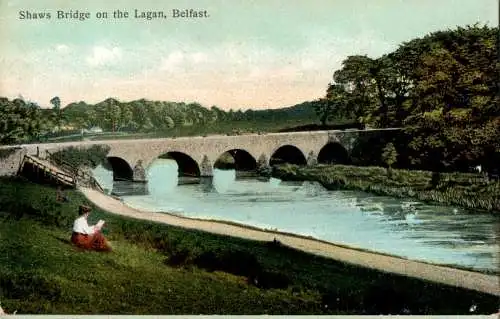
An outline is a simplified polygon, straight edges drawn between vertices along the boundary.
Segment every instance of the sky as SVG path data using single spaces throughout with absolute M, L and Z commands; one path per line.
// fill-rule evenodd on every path
M 58 0 L 0 0 L 0 96 L 11 98 L 21 97 L 48 108 L 51 97 L 60 96 L 63 105 L 79 101 L 96 103 L 110 97 L 123 101 L 142 99 L 182 102 L 198 102 L 207 107 L 215 105 L 223 109 L 257 109 L 286 107 L 323 97 L 335 71 L 340 68 L 342 60 L 350 55 L 361 54 L 375 58 L 395 50 L 401 43 L 433 32 L 477 23 L 498 26 L 498 0 L 492 0 L 202 0 L 116 0 L 107 2 L 96 0 L 80 1 Z M 171 18 L 173 9 L 207 11 L 208 18 Z M 90 19 L 57 19 L 57 11 L 71 11 L 90 12 Z M 163 11 L 167 18 L 149 20 L 134 17 L 136 11 Z M 20 11 L 51 14 L 51 19 L 21 19 Z M 129 11 L 129 18 L 114 19 L 111 14 L 116 10 Z M 108 19 L 96 19 L 97 12 L 108 12 Z

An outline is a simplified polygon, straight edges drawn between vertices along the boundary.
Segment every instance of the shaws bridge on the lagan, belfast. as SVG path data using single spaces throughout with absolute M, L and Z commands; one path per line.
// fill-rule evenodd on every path
M 230 154 L 234 159 L 233 164 L 236 171 L 254 171 L 259 168 L 271 166 L 280 163 L 289 163 L 301 165 L 311 165 L 317 163 L 348 163 L 351 155 L 361 137 L 366 137 L 379 131 L 394 131 L 400 128 L 380 129 L 315 131 L 280 133 L 252 134 L 225 136 L 221 135 L 190 137 L 123 140 L 108 140 L 22 145 L 30 155 L 38 153 L 43 156 L 48 151 L 52 153 L 68 147 L 89 147 L 93 145 L 107 145 L 111 148 L 107 157 L 115 179 L 144 181 L 148 167 L 158 158 L 169 158 L 177 161 L 179 176 L 209 177 L 213 175 L 213 169 L 217 167 L 218 160 L 224 155 Z

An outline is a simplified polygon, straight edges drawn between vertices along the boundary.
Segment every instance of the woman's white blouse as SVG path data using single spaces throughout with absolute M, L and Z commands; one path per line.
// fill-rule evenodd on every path
M 95 230 L 95 227 L 93 226 L 89 226 L 86 218 L 84 217 L 86 216 L 82 216 L 78 218 L 74 221 L 73 230 L 73 232 L 75 232 L 90 235 L 94 234 Z

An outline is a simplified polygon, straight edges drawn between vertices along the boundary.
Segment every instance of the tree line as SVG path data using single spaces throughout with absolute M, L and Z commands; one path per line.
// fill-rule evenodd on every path
M 342 62 L 342 67 L 333 73 L 333 82 L 329 84 L 324 97 L 316 101 L 315 109 L 323 124 L 333 117 L 348 117 L 368 127 L 404 127 L 404 133 L 372 143 L 370 147 L 378 146 L 377 155 L 390 151 L 393 143 L 398 153 L 397 166 L 436 170 L 466 170 L 473 165 L 482 165 L 489 168 L 498 167 L 500 160 L 500 128 L 499 73 L 500 67 L 498 52 L 499 28 L 475 25 L 437 32 L 402 44 L 394 51 L 377 58 L 359 55 L 349 56 Z
M 377 58 L 359 55 L 348 56 L 342 63 L 341 68 L 333 73 L 333 82 L 329 84 L 324 97 L 314 101 L 308 101 L 292 107 L 272 110 L 233 110 L 225 111 L 215 106 L 207 108 L 197 103 L 190 103 L 141 100 L 123 102 L 110 98 L 96 104 L 81 102 L 71 103 L 62 108 L 60 98 L 56 96 L 51 101 L 53 109 L 42 109 L 35 103 L 19 98 L 12 100 L 0 97 L 0 144 L 15 143 L 38 139 L 62 130 L 79 130 L 98 126 L 105 131 L 149 132 L 165 131 L 188 126 L 195 127 L 216 126 L 229 123 L 236 128 L 243 123 L 278 123 L 288 120 L 320 121 L 323 127 L 333 121 L 353 121 L 364 127 L 404 127 L 404 133 L 372 134 L 361 140 L 363 152 L 354 155 L 365 158 L 364 162 L 376 165 L 389 165 L 387 160 L 379 161 L 390 153 L 390 166 L 434 170 L 467 170 L 472 166 L 480 164 L 487 168 L 497 167 L 500 162 L 500 120 L 498 43 L 499 29 L 475 25 L 435 33 L 403 43 L 394 51 Z
M 19 98 L 12 100 L 5 98 L 0 98 L 0 144 L 8 144 L 39 140 L 40 138 L 98 127 L 107 132 L 138 132 L 142 133 L 164 131 L 189 126 L 200 127 L 215 126 L 225 123 L 232 123 L 236 129 L 241 122 L 258 124 L 262 122 L 273 123 L 296 120 L 309 121 L 314 121 L 316 116 L 310 102 L 305 102 L 295 106 L 279 109 L 253 110 L 232 110 L 226 111 L 216 106 L 209 108 L 204 107 L 198 103 L 193 103 L 154 101 L 143 99 L 127 102 L 123 102 L 110 98 L 96 104 L 89 104 L 83 101 L 71 103 L 62 108 L 60 98 L 56 96 L 50 100 L 53 106 L 50 110 L 42 108 L 36 103 Z
M 92 105 L 82 102 L 72 103 L 64 108 L 64 115 L 73 126 L 80 127 L 87 127 L 98 126 L 108 131 L 148 132 L 166 130 L 176 127 L 218 125 L 216 123 L 250 121 L 256 122 L 263 121 L 277 121 L 294 118 L 300 119 L 305 118 L 314 119 L 314 113 L 311 107 L 305 107 L 271 110 L 233 110 L 225 111 L 215 105 L 210 108 L 204 107 L 198 103 L 151 101 L 143 99 L 129 102 L 120 102 L 115 99 L 110 98 L 102 102 Z

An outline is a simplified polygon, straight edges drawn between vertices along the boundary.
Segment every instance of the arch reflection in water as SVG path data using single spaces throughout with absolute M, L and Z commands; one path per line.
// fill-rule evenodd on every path
M 235 172 L 214 170 L 213 188 L 198 184 L 177 186 L 176 180 L 177 172 L 175 162 L 162 160 L 151 166 L 148 172 L 150 180 L 149 189 L 155 194 L 147 196 L 123 196 L 125 203 L 133 207 L 146 210 L 172 212 L 188 217 L 225 220 L 265 228 L 311 236 L 328 241 L 430 262 L 470 267 L 480 270 L 496 271 L 499 258 L 496 244 L 499 239 L 495 230 L 500 224 L 498 217 L 476 211 L 473 215 L 464 210 L 455 210 L 451 207 L 440 206 L 411 202 L 394 198 L 369 195 L 361 192 L 343 191 L 327 191 L 316 183 L 290 183 L 272 179 L 267 182 L 260 182 L 256 180 L 235 180 Z M 408 223 L 406 216 L 410 213 L 416 213 L 419 223 Z
M 156 159 L 147 169 L 148 190 L 150 195 L 154 197 L 161 196 L 167 193 L 171 193 L 177 186 L 179 181 L 178 165 L 176 161 L 171 159 Z
M 143 183 L 135 183 L 131 181 L 125 180 L 116 180 L 114 177 L 114 172 L 103 165 L 99 165 L 94 169 L 92 171 L 93 175 L 101 186 L 106 194 L 109 194 L 119 196 L 144 195 L 148 194 L 147 188 L 147 184 Z
M 214 169 L 214 175 L 212 181 L 213 187 L 217 193 L 222 194 L 230 193 L 230 190 L 235 190 L 236 170 L 226 170 Z
M 269 180 L 249 179 L 238 179 L 236 170 L 223 170 L 215 169 L 212 183 L 214 191 L 221 195 L 230 195 L 234 197 L 240 197 L 257 196 L 264 200 L 272 201 L 277 199 L 277 196 L 281 196 L 291 190 L 287 188 L 279 188 L 281 180 L 274 178 L 270 178 Z M 292 184 L 303 184 L 301 182 Z M 229 197 L 228 200 L 232 200 Z

